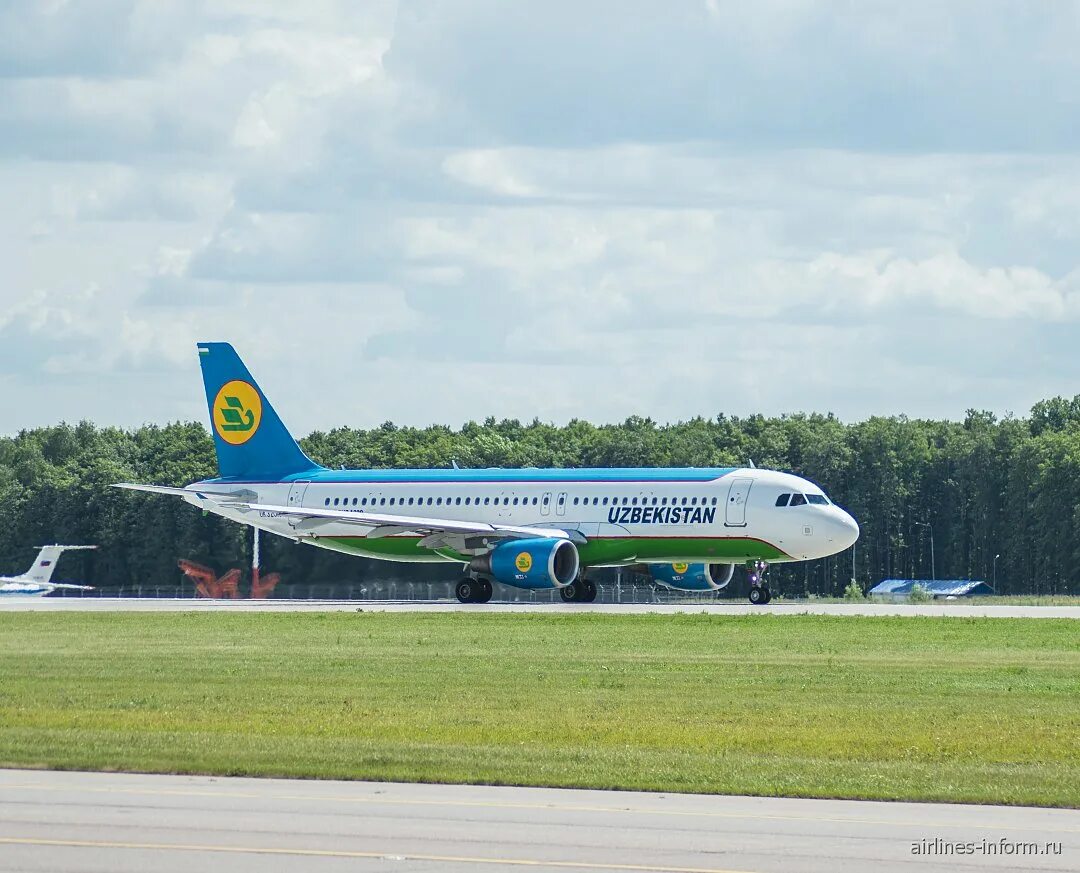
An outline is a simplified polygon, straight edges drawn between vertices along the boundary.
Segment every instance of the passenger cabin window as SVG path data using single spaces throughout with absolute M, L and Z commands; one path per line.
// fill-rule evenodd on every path
M 778 496 L 776 500 L 775 507 L 786 507 L 788 503 L 791 496 L 789 493 L 785 493 Z
M 819 505 L 828 505 L 828 499 L 823 495 L 811 494 L 807 495 L 807 499 L 810 504 Z
M 797 494 L 793 494 L 789 506 L 796 506 L 805 505 L 807 502 L 805 496 L 800 493 L 795 493 Z

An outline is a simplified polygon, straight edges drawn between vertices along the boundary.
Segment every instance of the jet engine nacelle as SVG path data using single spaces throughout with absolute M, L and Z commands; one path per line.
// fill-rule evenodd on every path
M 669 588 L 686 591 L 713 591 L 725 588 L 730 582 L 734 574 L 735 564 L 673 563 L 675 564 L 648 564 L 648 570 L 654 582 Z
M 473 558 L 469 565 L 470 570 L 492 577 L 503 584 L 527 589 L 564 588 L 577 578 L 580 564 L 578 552 L 574 543 L 569 540 L 553 538 L 530 538 L 504 541 L 487 554 Z

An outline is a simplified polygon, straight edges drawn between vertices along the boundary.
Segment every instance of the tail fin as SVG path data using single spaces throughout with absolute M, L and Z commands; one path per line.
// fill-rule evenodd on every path
M 292 474 L 302 473 L 319 468 L 300 449 L 231 345 L 227 343 L 198 343 L 200 361 L 221 478 L 277 480 Z
M 93 549 L 97 546 L 78 546 L 51 545 L 42 547 L 31 568 L 24 574 L 24 578 L 33 582 L 45 585 L 49 584 L 55 569 L 57 561 L 63 552 L 73 550 Z

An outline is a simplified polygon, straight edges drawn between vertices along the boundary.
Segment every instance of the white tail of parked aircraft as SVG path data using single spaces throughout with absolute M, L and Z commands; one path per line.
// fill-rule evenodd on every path
M 51 582 L 57 562 L 62 554 L 66 551 L 96 549 L 95 545 L 63 545 L 55 544 L 40 547 L 40 551 L 30 569 L 21 575 L 9 577 L 0 576 L 0 595 L 12 595 L 35 596 L 47 594 L 57 589 L 93 590 L 91 586 Z

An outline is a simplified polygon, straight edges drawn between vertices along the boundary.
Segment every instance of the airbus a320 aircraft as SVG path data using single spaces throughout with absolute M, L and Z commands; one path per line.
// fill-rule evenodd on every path
M 26 573 L 12 577 L 0 577 L 0 596 L 42 596 L 58 589 L 93 590 L 91 586 L 51 582 L 57 561 L 64 551 L 94 549 L 94 545 L 51 545 L 42 547 L 32 566 Z
M 493 581 L 523 589 L 558 589 L 564 602 L 592 602 L 598 590 L 587 574 L 588 568 L 645 565 L 655 583 L 682 591 L 715 591 L 728 585 L 738 564 L 748 567 L 751 603 L 767 603 L 770 598 L 765 572 L 769 563 L 799 561 L 829 556 L 852 546 L 860 528 L 849 514 L 831 502 L 818 486 L 795 475 L 751 468 L 329 470 L 312 462 L 297 445 L 237 354 L 228 343 L 207 343 L 198 345 L 220 476 L 182 488 L 124 483 L 120 487 L 182 497 L 193 506 L 300 542 L 364 557 L 407 562 L 453 562 L 466 567 L 455 593 L 461 602 L 488 602 Z

